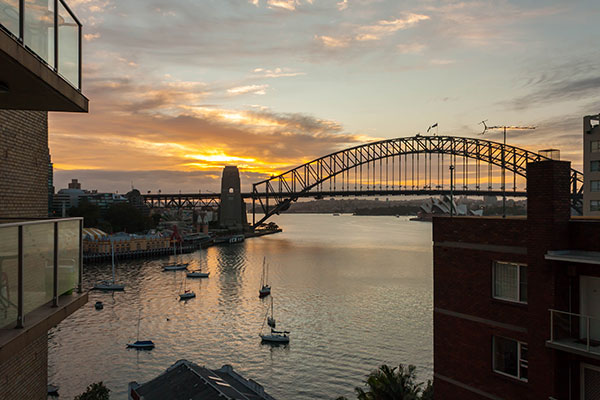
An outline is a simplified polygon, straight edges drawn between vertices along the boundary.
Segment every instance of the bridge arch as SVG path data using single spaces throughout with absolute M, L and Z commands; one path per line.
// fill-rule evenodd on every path
M 450 155 L 456 167 L 456 157 L 463 158 L 463 181 L 468 171 L 468 159 L 476 161 L 476 183 L 473 190 L 468 190 L 468 184 L 463 186 L 463 193 L 484 195 L 490 193 L 492 180 L 488 181 L 488 190 L 482 189 L 480 183 L 480 162 L 488 164 L 488 178 L 494 178 L 490 175 L 491 167 L 495 166 L 501 170 L 501 190 L 506 190 L 506 172 L 512 173 L 514 183 L 517 176 L 526 178 L 526 163 L 550 159 L 546 156 L 521 148 L 483 139 L 449 136 L 427 136 L 417 135 L 412 137 L 397 138 L 372 142 L 331 153 L 254 184 L 252 193 L 253 207 L 253 214 L 256 214 L 256 202 L 264 215 L 257 221 L 253 218 L 254 226 L 258 226 L 271 216 L 287 209 L 291 203 L 301 197 L 312 196 L 313 189 L 321 187 L 325 181 L 334 182 L 334 190 L 328 190 L 332 194 L 341 192 L 335 190 L 335 181 L 338 175 L 349 190 L 351 185 L 354 190 L 344 191 L 350 195 L 373 193 L 392 194 L 430 194 L 444 191 L 442 182 L 442 190 L 433 190 L 431 179 L 431 154 L 443 155 Z M 417 171 L 416 176 L 414 159 L 412 161 L 412 191 L 402 190 L 389 190 L 389 160 L 402 162 L 400 157 L 404 156 L 405 179 L 407 164 L 406 156 L 429 154 L 429 171 L 427 171 L 427 158 L 425 158 L 425 187 L 420 188 L 421 174 L 419 160 L 416 165 Z M 571 169 L 572 204 L 575 209 L 580 208 L 583 188 L 583 173 Z M 367 191 L 363 190 L 364 178 L 362 167 L 371 165 L 375 168 L 379 160 L 380 181 L 376 183 L 376 171 L 367 170 Z M 386 160 L 385 172 L 386 176 L 386 190 L 383 190 L 383 166 L 382 160 Z M 350 184 L 350 170 L 354 170 L 354 180 Z M 372 183 L 380 189 L 368 190 Z M 510 195 L 516 195 L 516 185 L 512 185 L 514 190 Z M 414 191 L 415 176 L 418 190 Z M 439 159 L 437 166 L 439 175 L 440 168 Z M 429 188 L 426 180 L 429 172 Z M 393 175 L 395 170 L 393 165 L 391 170 Z M 368 175 L 373 171 L 373 179 Z M 318 192 L 328 194 L 327 190 Z M 442 181 L 444 168 L 442 164 Z

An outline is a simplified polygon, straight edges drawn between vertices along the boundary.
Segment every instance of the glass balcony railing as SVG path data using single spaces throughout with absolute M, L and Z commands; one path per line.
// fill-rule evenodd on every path
M 82 266 L 81 237 L 83 218 L 68 218 L 0 224 L 0 328 L 16 324 L 16 327 L 24 327 L 26 314 L 51 302 L 53 306 L 58 306 L 59 297 L 74 290 L 81 292 Z
M 586 353 L 595 354 L 600 356 L 600 319 L 588 316 L 550 309 L 551 326 L 550 339 L 548 343 L 563 350 L 578 353 Z
M 79 90 L 81 89 L 81 39 L 82 25 L 63 0 L 0 0 L 0 27 L 12 35 L 42 60 L 50 68 L 59 74 L 73 86 Z

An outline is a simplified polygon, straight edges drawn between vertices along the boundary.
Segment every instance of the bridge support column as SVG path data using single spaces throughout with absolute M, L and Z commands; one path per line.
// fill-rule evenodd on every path
M 244 203 L 241 196 L 241 188 L 239 172 L 237 166 L 226 166 L 223 171 L 222 179 L 220 203 L 219 218 L 220 227 L 238 231 L 242 231 L 247 225 L 247 217 Z

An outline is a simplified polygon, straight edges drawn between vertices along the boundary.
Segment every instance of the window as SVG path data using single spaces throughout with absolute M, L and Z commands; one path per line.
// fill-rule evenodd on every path
M 493 297 L 499 299 L 523 303 L 527 303 L 527 269 L 525 265 L 507 262 L 501 262 L 495 261 L 493 267 Z
M 527 344 L 507 338 L 494 336 L 493 339 L 493 370 L 498 373 L 516 378 L 524 381 L 528 381 L 528 349 Z
M 594 140 L 596 141 L 591 141 L 591 145 L 590 150 L 591 148 L 591 152 L 600 152 L 600 140 Z
M 590 211 L 600 211 L 600 201 L 598 200 L 591 200 L 590 203 Z
M 592 192 L 596 192 L 600 191 L 600 180 L 591 180 L 590 183 L 590 189 Z
M 595 160 L 590 162 L 590 171 L 595 172 L 600 171 L 600 160 Z

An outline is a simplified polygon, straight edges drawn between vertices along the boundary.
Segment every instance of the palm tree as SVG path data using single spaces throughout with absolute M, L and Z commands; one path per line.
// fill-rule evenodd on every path
M 377 370 L 370 373 L 367 377 L 364 388 L 356 387 L 355 390 L 358 400 L 433 400 L 433 386 L 429 380 L 424 391 L 422 388 L 423 383 L 416 383 L 416 367 L 412 365 L 406 367 L 401 364 L 397 367 L 391 368 L 384 364 Z M 336 400 L 347 400 L 343 396 Z

